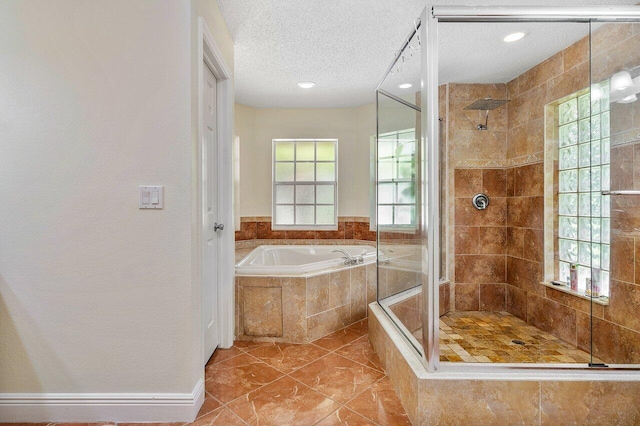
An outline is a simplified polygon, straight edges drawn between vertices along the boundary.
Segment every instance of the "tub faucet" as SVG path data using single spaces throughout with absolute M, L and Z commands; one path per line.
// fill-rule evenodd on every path
M 344 264 L 347 265 L 353 265 L 364 262 L 364 258 L 362 254 L 359 258 L 353 256 L 344 250 L 342 249 L 335 249 L 331 251 L 341 253 L 345 256 L 341 257 L 344 259 Z

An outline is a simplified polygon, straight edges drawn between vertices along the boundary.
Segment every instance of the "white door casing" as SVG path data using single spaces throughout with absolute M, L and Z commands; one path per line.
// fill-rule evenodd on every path
M 212 71 L 203 59 L 204 77 L 202 98 L 203 124 L 201 131 L 202 138 L 201 147 L 201 172 L 202 180 L 201 184 L 202 200 L 202 247 L 203 251 L 202 266 L 203 302 L 204 352 L 204 360 L 208 360 L 219 344 L 220 326 L 218 319 L 218 283 L 219 279 L 218 270 L 218 223 L 219 218 L 218 205 L 218 165 L 219 159 L 218 154 L 216 88 L 217 80 Z
M 198 348 L 199 356 L 203 356 L 201 366 L 206 363 L 215 347 L 228 348 L 232 346 L 234 335 L 234 285 L 235 265 L 233 215 L 233 173 L 232 168 L 233 156 L 233 85 L 231 73 L 205 21 L 199 16 L 198 21 L 198 52 L 199 58 L 198 80 L 199 84 L 198 137 L 197 161 L 194 162 L 198 198 L 197 203 L 197 226 L 199 261 L 199 279 L 201 288 L 199 310 L 201 343 Z M 208 286 L 209 277 L 217 280 L 217 289 L 211 290 Z M 215 222 L 226 225 L 223 230 L 213 231 Z M 216 141 L 215 148 L 205 149 L 211 139 Z M 213 207 L 208 201 L 217 198 L 217 208 Z M 206 89 L 212 77 L 215 82 L 212 88 Z M 216 185 L 211 184 L 211 179 L 215 179 Z M 205 97 L 209 99 L 209 107 L 207 103 Z

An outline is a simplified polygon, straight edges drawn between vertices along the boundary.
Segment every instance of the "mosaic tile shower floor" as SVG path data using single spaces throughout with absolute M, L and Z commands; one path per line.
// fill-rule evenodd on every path
M 595 357 L 592 362 L 589 354 L 552 335 L 537 328 L 506 312 L 450 312 L 440 318 L 440 360 L 452 362 L 493 363 L 577 363 L 602 362 Z M 525 343 L 519 345 L 513 340 Z M 422 331 L 418 330 L 414 335 Z

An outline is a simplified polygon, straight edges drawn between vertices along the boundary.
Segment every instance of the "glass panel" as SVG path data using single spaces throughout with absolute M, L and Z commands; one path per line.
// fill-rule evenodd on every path
M 559 214 L 564 215 L 570 215 L 574 216 L 578 214 L 578 202 L 576 194 L 559 194 Z
M 571 240 L 559 239 L 559 255 L 560 259 L 565 261 L 572 262 L 577 262 L 578 258 L 578 246 L 576 241 Z
M 571 99 L 570 101 L 560 104 L 559 111 L 559 121 L 560 125 L 570 122 L 575 121 L 578 117 L 577 99 Z
M 411 162 L 401 162 L 397 164 L 398 168 L 398 178 L 401 179 L 412 179 L 413 177 L 414 172 L 413 167 L 413 163 Z
M 393 223 L 393 206 L 379 206 L 378 209 L 378 223 L 381 225 L 392 225 Z
M 333 204 L 335 200 L 334 193 L 334 185 L 316 185 L 316 204 Z
M 296 181 L 315 181 L 314 168 L 314 163 L 296 163 Z
M 286 182 L 294 180 L 294 163 L 276 163 L 275 168 L 275 180 L 279 182 Z
M 298 142 L 296 149 L 296 161 L 315 161 L 314 150 L 315 143 L 313 142 Z
M 394 171 L 393 163 L 389 161 L 380 161 L 378 164 L 378 179 L 382 181 L 387 180 L 392 180 L 394 176 L 393 169 Z
M 578 185 L 578 174 L 576 170 L 570 170 L 566 171 L 561 171 L 559 174 L 559 181 L 560 179 L 559 187 L 560 192 L 573 192 L 577 191 Z
M 297 225 L 310 225 L 314 224 L 314 206 L 296 206 L 295 219 Z
M 415 203 L 415 187 L 414 183 L 410 182 L 408 183 L 401 183 L 397 184 L 397 202 L 405 204 L 408 203 Z
M 389 204 L 394 203 L 395 199 L 394 194 L 395 184 L 391 183 L 380 183 L 378 186 L 378 204 Z
M 334 206 L 316 206 L 316 220 L 317 224 L 322 225 L 327 225 L 334 224 L 335 220 L 334 213 Z
M 581 168 L 583 169 L 579 169 L 579 183 L 578 187 L 580 192 L 590 191 L 591 189 L 591 169 L 587 168 Z
M 560 147 L 562 147 L 576 144 L 578 140 L 578 127 L 577 122 L 573 122 L 573 123 L 565 125 L 560 127 L 559 134 L 559 141 Z
M 415 110 L 393 99 L 378 93 L 378 141 L 377 166 L 378 180 L 377 184 L 378 244 L 379 255 L 387 260 L 377 264 L 378 274 L 377 301 L 403 331 L 417 352 L 423 353 L 421 319 L 415 316 L 412 320 L 402 313 L 402 298 L 406 298 L 409 292 L 413 292 L 410 296 L 414 301 L 419 299 L 422 282 L 421 245 L 418 228 L 418 207 L 416 203 L 417 186 L 420 179 L 419 172 L 415 165 L 420 164 L 417 158 L 419 150 L 416 146 L 416 129 L 420 124 L 420 113 Z M 395 79 L 404 79 L 400 74 L 391 74 L 394 84 L 383 83 L 383 87 L 389 92 L 397 94 L 411 104 L 415 104 L 418 97 L 420 84 L 419 63 L 415 57 L 408 63 L 415 63 L 418 72 L 413 88 L 401 94 Z
M 559 166 L 560 170 L 570 169 L 578 167 L 578 150 L 577 146 L 571 146 L 569 147 L 560 149 L 559 154 Z
M 378 157 L 380 161 L 391 158 L 394 154 L 395 150 L 395 142 L 384 139 L 380 139 L 377 149 L 378 149 Z
M 590 141 L 590 120 L 588 119 L 583 119 L 578 122 L 578 141 L 581 142 L 586 142 Z
M 591 194 L 589 193 L 579 193 L 578 196 L 579 204 L 578 213 L 580 216 L 584 216 L 587 217 L 591 216 Z
M 276 161 L 294 161 L 294 142 L 277 142 L 275 145 L 275 153 Z
M 559 219 L 559 236 L 562 238 L 576 239 L 578 234 L 578 223 L 576 217 L 567 217 L 561 216 Z
M 294 206 L 282 206 L 276 205 L 276 225 L 294 225 Z
M 335 161 L 335 142 L 317 142 L 316 146 L 316 150 L 317 161 Z
M 578 97 L 578 118 L 582 119 L 583 118 L 590 117 L 591 114 L 590 109 L 590 95 L 589 93 L 582 96 Z
M 294 200 L 294 187 L 291 185 L 277 185 L 276 188 L 276 204 L 293 204 Z
M 314 204 L 315 200 L 314 185 L 296 185 L 296 204 Z
M 600 116 L 596 115 L 591 118 L 591 138 L 592 140 L 601 138 L 601 123 Z
M 579 239 L 583 241 L 590 241 L 591 237 L 590 218 L 584 218 L 580 217 L 578 221 L 579 225 Z
M 592 165 L 597 165 L 601 164 L 601 142 L 599 141 L 595 141 L 591 143 L 591 146 L 590 161 Z
M 414 214 L 415 207 L 413 206 L 396 206 L 395 209 L 394 216 L 395 223 L 399 225 L 409 225 L 413 222 Z
M 594 363 L 637 364 L 639 359 L 636 354 L 640 353 L 640 339 L 629 338 L 629 312 L 635 312 L 634 298 L 623 289 L 636 286 L 632 275 L 625 274 L 629 265 L 638 264 L 638 250 L 625 250 L 624 245 L 633 240 L 630 236 L 630 230 L 637 229 L 636 220 L 638 213 L 636 196 L 616 196 L 613 207 L 611 197 L 600 195 L 600 190 L 627 190 L 637 188 L 633 156 L 640 148 L 640 144 L 637 140 L 638 128 L 637 114 L 640 109 L 640 101 L 636 100 L 629 103 L 622 100 L 638 90 L 618 90 L 610 84 L 612 75 L 626 69 L 635 83 L 640 75 L 640 61 L 637 57 L 637 48 L 631 45 L 632 35 L 626 31 L 637 23 L 606 23 L 593 27 L 592 40 L 617 40 L 606 46 L 605 50 L 592 45 L 591 80 L 600 83 L 603 95 L 600 101 L 601 112 L 593 117 L 593 125 L 600 124 L 599 136 L 592 127 L 592 136 L 600 138 L 600 164 L 592 169 L 592 224 L 593 234 L 591 251 L 593 267 L 600 269 L 600 294 L 612 297 L 603 300 L 610 304 L 605 308 L 606 328 L 604 321 L 596 316 L 591 319 L 593 325 L 591 347 Z M 640 331 L 639 327 L 631 326 L 635 335 Z M 623 313 L 615 316 L 614 312 Z M 593 309 L 600 308 L 594 304 Z M 598 276 L 597 270 L 593 278 Z
M 591 146 L 588 142 L 583 144 L 578 145 L 579 157 L 579 166 L 582 167 L 586 167 L 590 166 L 591 162 Z
M 335 163 L 317 163 L 316 166 L 317 175 L 316 180 L 319 181 L 335 181 Z

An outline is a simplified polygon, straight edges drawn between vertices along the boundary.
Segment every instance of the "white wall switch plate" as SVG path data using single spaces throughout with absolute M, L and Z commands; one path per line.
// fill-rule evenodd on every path
M 164 205 L 164 186 L 139 186 L 139 209 L 162 209 Z

